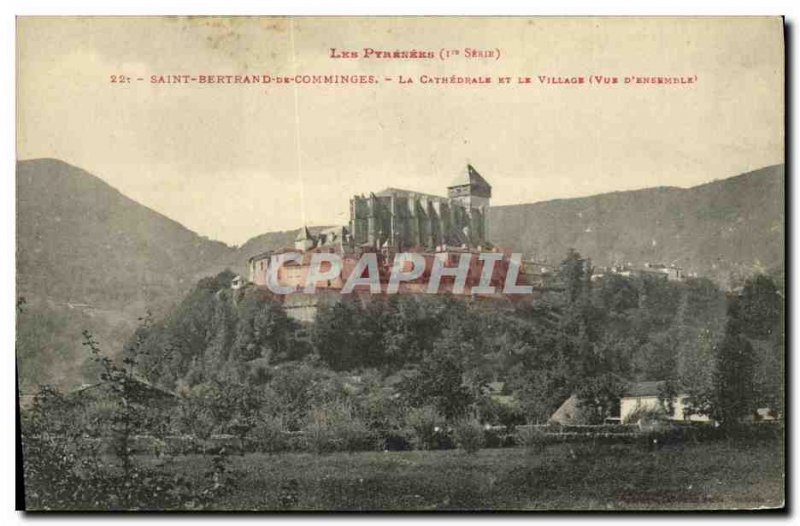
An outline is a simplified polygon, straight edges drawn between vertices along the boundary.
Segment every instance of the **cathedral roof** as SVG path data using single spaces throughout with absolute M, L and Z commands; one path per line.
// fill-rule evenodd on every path
M 462 171 L 451 183 L 448 188 L 459 186 L 472 185 L 479 186 L 483 186 L 491 188 L 491 186 L 477 171 L 471 164 L 467 164 L 466 170 Z
M 378 197 L 388 197 L 392 196 L 405 197 L 411 197 L 424 198 L 432 200 L 439 200 L 446 201 L 447 197 L 419 192 L 415 191 L 390 187 L 388 187 L 374 194 Z

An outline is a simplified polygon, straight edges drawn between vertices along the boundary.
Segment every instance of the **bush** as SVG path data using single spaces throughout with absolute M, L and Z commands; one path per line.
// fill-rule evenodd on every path
M 458 422 L 454 427 L 454 439 L 458 447 L 471 454 L 480 450 L 485 444 L 484 430 L 480 423 L 477 419 L 466 419 Z
M 625 417 L 623 424 L 637 424 L 641 421 L 646 422 L 657 422 L 669 419 L 666 413 L 663 409 L 644 407 L 639 407 Z
M 486 397 L 479 401 L 478 408 L 480 420 L 491 424 L 504 426 L 507 433 L 513 433 L 515 426 L 525 424 L 525 416 L 518 402 L 500 402 L 490 397 Z
M 375 449 L 377 444 L 376 437 L 362 420 L 353 415 L 349 407 L 341 405 L 310 410 L 306 424 L 303 430 L 307 449 L 317 453 L 322 453 L 338 451 L 359 451 Z
M 432 406 L 425 406 L 418 408 L 413 408 L 409 410 L 406 416 L 406 425 L 414 447 L 416 449 L 435 449 L 439 448 L 442 441 L 442 435 L 444 434 L 445 418 Z
M 258 423 L 250 432 L 248 436 L 250 444 L 255 451 L 271 453 L 275 453 L 285 451 L 289 449 L 289 440 L 285 430 L 282 418 L 278 417 L 267 416 L 262 418 Z
M 212 458 L 212 464 L 199 480 L 191 480 L 158 467 L 146 467 L 123 463 L 118 457 L 114 463 L 100 451 L 103 446 L 112 446 L 112 454 L 118 451 L 115 442 L 107 437 L 100 440 L 88 437 L 82 428 L 83 422 L 65 416 L 66 399 L 54 391 L 46 391 L 36 398 L 33 408 L 22 416 L 22 434 L 26 510 L 80 511 L 97 510 L 153 510 L 206 509 L 214 505 L 218 499 L 231 493 L 236 488 L 236 478 L 230 473 L 224 453 Z M 126 441 L 128 445 L 123 458 L 132 458 L 132 449 L 151 450 L 153 445 L 169 448 L 170 444 L 145 435 L 130 435 Z
M 412 449 L 411 438 L 407 436 L 403 431 L 390 431 L 383 434 L 383 449 L 386 451 L 404 451 Z
M 502 432 L 496 429 L 484 429 L 483 433 L 484 439 L 484 448 L 497 448 L 504 447 L 504 445 L 508 436 L 508 433 Z
M 533 451 L 544 451 L 547 441 L 547 437 L 544 431 L 540 427 L 530 426 L 523 427 L 519 426 L 514 435 L 514 440 L 517 445 L 527 448 Z

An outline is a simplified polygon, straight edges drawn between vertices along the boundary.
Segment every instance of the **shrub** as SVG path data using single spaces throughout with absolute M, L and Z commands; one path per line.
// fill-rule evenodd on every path
M 120 465 L 113 465 L 99 450 L 103 442 L 84 437 L 83 430 L 63 413 L 66 401 L 57 392 L 47 391 L 36 398 L 33 409 L 23 415 L 22 432 L 26 510 L 149 510 L 206 509 L 213 506 L 217 500 L 233 491 L 237 481 L 230 472 L 224 452 L 212 459 L 212 464 L 200 480 L 191 480 L 159 468 L 138 466 L 131 463 L 123 470 Z M 152 437 L 132 435 L 126 455 L 130 456 L 132 447 L 153 441 Z
M 289 450 L 289 440 L 285 430 L 285 426 L 281 417 L 266 416 L 261 418 L 254 428 L 250 432 L 248 436 L 250 442 L 254 450 L 262 452 L 274 453 Z
M 366 424 L 359 418 L 354 415 L 348 406 L 336 405 L 311 410 L 308 415 L 306 424 L 303 430 L 307 449 L 317 453 L 323 453 L 337 451 L 358 451 L 374 449 L 377 443 L 375 437 Z
M 504 447 L 508 434 L 495 429 L 488 428 L 490 429 L 484 429 L 483 433 L 484 441 L 484 448 L 495 448 Z
M 105 467 L 102 463 L 96 442 L 81 439 L 80 432 L 69 429 L 66 424 L 60 429 L 62 421 L 44 412 L 41 407 L 37 407 L 29 414 L 24 415 L 22 422 L 23 470 L 25 490 L 26 508 L 30 510 L 55 510 L 78 509 L 98 499 L 102 493 L 98 487 L 85 483 L 86 474 L 92 474 Z
M 486 397 L 479 401 L 478 408 L 479 416 L 482 421 L 504 426 L 506 432 L 513 433 L 515 426 L 525 424 L 525 416 L 519 404 L 516 400 L 509 402 L 501 402 L 491 397 Z
M 406 416 L 406 424 L 415 449 L 435 449 L 439 446 L 445 423 L 444 417 L 432 406 L 424 406 L 419 408 L 413 408 L 409 410 Z
M 473 453 L 479 451 L 485 444 L 484 430 L 479 421 L 474 419 L 465 419 L 458 422 L 454 427 L 454 438 L 458 447 L 469 453 Z
M 407 436 L 408 435 L 401 430 L 396 431 L 388 431 L 383 434 L 383 449 L 386 451 L 404 451 L 412 449 L 411 438 Z
M 547 441 L 547 437 L 544 431 L 540 427 L 532 426 L 518 426 L 514 436 L 514 440 L 517 445 L 527 448 L 533 451 L 544 451 Z
M 666 413 L 663 409 L 658 408 L 644 407 L 639 407 L 625 417 L 623 424 L 636 424 L 641 421 L 646 422 L 656 422 L 669 419 Z

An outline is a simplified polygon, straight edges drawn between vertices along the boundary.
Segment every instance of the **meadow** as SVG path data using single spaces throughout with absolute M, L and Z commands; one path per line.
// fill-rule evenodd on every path
M 638 444 L 561 443 L 539 448 L 484 449 L 472 454 L 459 450 L 333 453 L 329 454 L 297 453 L 231 455 L 230 460 L 236 489 L 214 505 L 214 509 L 266 511 L 270 510 L 397 511 L 488 510 L 683 510 L 767 508 L 782 507 L 784 500 L 784 462 L 781 444 L 774 442 L 741 442 L 726 440 L 700 443 L 678 443 L 651 450 Z M 168 470 L 195 477 L 208 468 L 208 457 L 189 455 L 149 461 L 166 464 Z

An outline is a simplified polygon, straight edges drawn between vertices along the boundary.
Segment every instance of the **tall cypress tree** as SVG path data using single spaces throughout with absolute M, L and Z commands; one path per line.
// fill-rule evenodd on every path
M 743 333 L 745 322 L 742 317 L 741 300 L 738 296 L 731 295 L 729 299 L 728 316 L 725 335 L 718 348 L 718 366 L 715 385 L 715 392 L 714 417 L 725 425 L 734 424 L 755 410 L 754 374 L 755 368 L 755 360 L 753 348 Z

